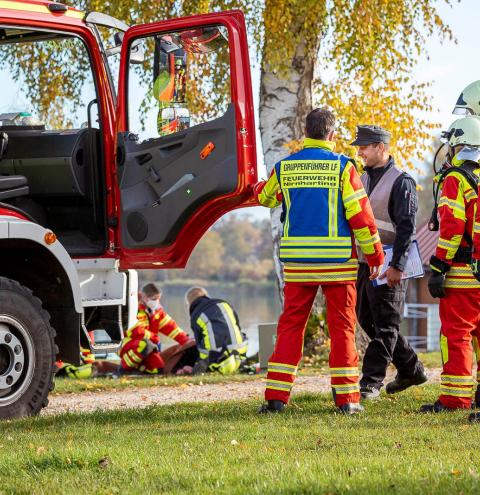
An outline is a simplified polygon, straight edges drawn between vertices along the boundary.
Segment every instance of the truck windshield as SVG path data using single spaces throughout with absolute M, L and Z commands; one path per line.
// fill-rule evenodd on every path
M 88 126 L 89 119 L 91 127 L 98 127 L 97 105 L 89 105 L 96 97 L 95 85 L 88 53 L 84 43 L 78 38 L 56 33 L 33 31 L 11 28 L 2 28 L 0 34 L 0 84 L 2 88 L 0 95 L 0 126 L 33 126 L 48 129 L 70 129 Z

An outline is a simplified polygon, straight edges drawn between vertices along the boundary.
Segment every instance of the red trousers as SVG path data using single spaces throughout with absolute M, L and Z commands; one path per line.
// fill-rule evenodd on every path
M 355 312 L 356 296 L 355 282 L 349 282 L 341 284 L 303 284 L 286 282 L 284 289 L 284 309 L 279 319 L 277 333 L 277 338 L 273 354 L 269 359 L 265 400 L 280 400 L 285 403 L 289 402 L 290 393 L 303 352 L 304 332 L 319 285 L 321 285 L 326 300 L 327 322 L 331 340 L 331 349 L 329 360 L 332 390 L 335 404 L 339 406 L 349 402 L 358 403 L 360 399 L 358 380 L 358 358 L 355 346 L 355 336 L 356 316 Z
M 480 340 L 480 289 L 459 289 L 447 288 L 445 297 L 440 300 L 440 312 L 441 326 L 440 345 L 442 354 L 443 370 L 441 377 L 441 393 L 439 399 L 442 404 L 451 408 L 463 408 L 467 409 L 471 408 L 472 392 L 475 381 L 472 376 L 472 338 L 476 351 L 477 344 Z M 477 351 L 477 370 L 480 365 L 479 358 Z
M 120 351 L 121 363 L 122 368 L 126 370 L 137 370 L 148 373 L 153 374 L 159 373 L 164 367 L 164 362 L 158 350 L 157 345 L 146 339 L 125 339 L 124 343 Z

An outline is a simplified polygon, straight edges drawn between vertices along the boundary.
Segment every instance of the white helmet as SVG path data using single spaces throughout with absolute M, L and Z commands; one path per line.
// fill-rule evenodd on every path
M 445 135 L 448 139 L 448 143 L 451 148 L 460 145 L 475 147 L 480 147 L 480 117 L 478 116 L 469 115 L 453 122 Z
M 453 113 L 459 115 L 480 115 L 480 80 L 474 82 L 470 84 L 463 90 L 458 99 L 455 106 Z

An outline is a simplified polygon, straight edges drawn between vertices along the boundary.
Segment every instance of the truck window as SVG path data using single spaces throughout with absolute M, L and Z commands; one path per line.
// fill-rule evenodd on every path
M 0 28 L 0 130 L 8 139 L 8 144 L 0 158 L 0 174 L 20 177 L 27 187 L 25 193 L 8 196 L 4 201 L 22 210 L 37 223 L 53 230 L 62 244 L 71 255 L 90 255 L 103 253 L 106 245 L 106 229 L 104 217 L 104 195 L 102 161 L 102 147 L 95 82 L 87 48 L 81 39 L 61 33 L 33 30 L 26 28 Z
M 140 141 L 167 135 L 216 119 L 224 115 L 231 100 L 230 93 L 230 82 L 228 36 L 227 30 L 222 26 L 211 26 L 159 34 L 141 40 L 145 54 L 145 61 L 141 64 L 130 62 L 128 86 L 128 106 L 129 130 L 138 135 Z M 131 48 L 135 49 L 135 41 Z
M 86 47 L 80 39 L 53 33 L 42 33 L 10 28 L 0 30 L 0 82 L 2 89 L 0 96 L 0 119 L 4 125 L 42 125 L 46 129 L 70 129 L 86 127 L 88 120 L 88 104 L 96 98 L 94 81 Z M 97 105 L 91 105 L 91 117 L 92 127 L 98 127 Z

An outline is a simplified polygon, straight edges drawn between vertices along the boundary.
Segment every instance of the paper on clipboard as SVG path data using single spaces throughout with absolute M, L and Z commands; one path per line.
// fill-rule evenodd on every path
M 402 274 L 402 279 L 417 278 L 423 277 L 425 272 L 423 266 L 417 241 L 412 241 L 409 251 L 407 263 Z M 385 257 L 384 266 L 383 264 L 382 270 L 378 278 L 373 281 L 373 285 L 376 286 L 387 284 L 387 278 L 380 279 L 382 274 L 384 274 L 387 270 L 393 254 L 393 245 L 386 245 L 383 246 Z

